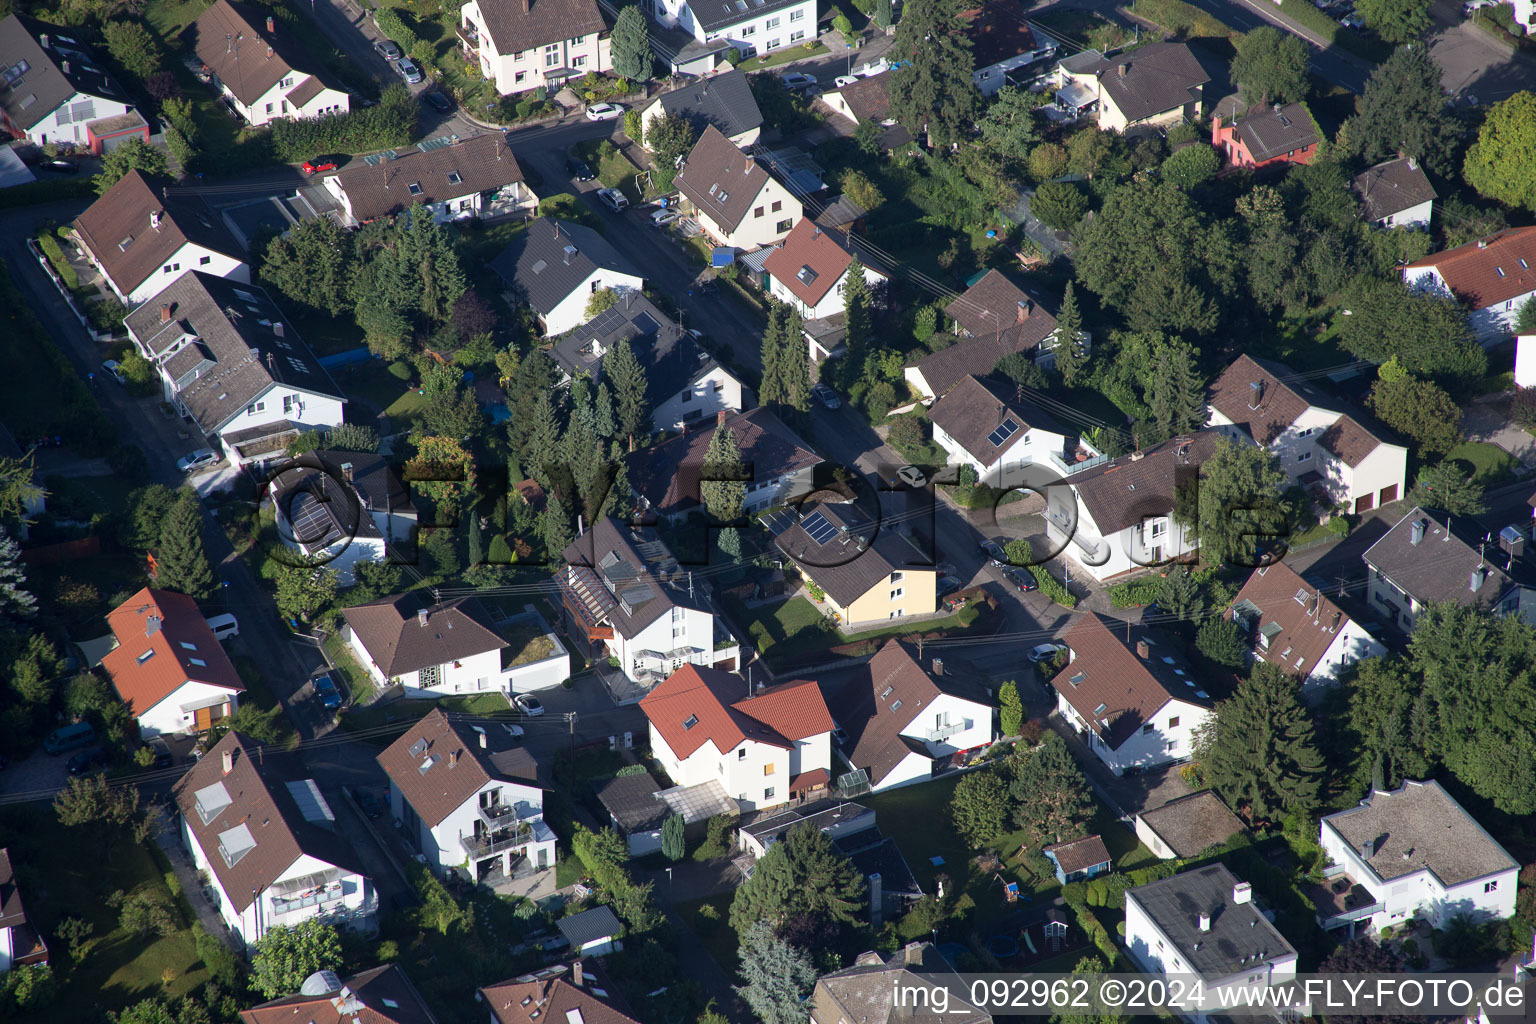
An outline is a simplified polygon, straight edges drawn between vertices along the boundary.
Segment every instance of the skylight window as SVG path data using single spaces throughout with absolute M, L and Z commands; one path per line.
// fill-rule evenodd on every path
M 1309 595 L 1308 591 L 1304 588 L 1297 591 L 1294 598 L 1297 604 L 1305 606 L 1306 605 Z
M 179 643 L 182 648 L 188 650 L 197 650 L 196 644 L 185 641 L 180 641 Z
M 1104 713 L 1107 709 L 1107 705 L 1101 702 L 1096 707 L 1093 713 L 1096 716 Z
M 797 278 L 803 283 L 807 285 L 812 285 L 819 275 L 815 270 L 808 265 L 803 265 L 797 273 Z
M 419 767 L 419 773 L 424 776 L 428 773 L 431 768 L 440 760 L 435 754 L 427 757 Z
M 193 657 L 188 659 L 191 665 L 206 668 L 208 663 L 204 659 Z
M 409 755 L 414 758 L 422 756 L 426 752 L 428 745 L 426 738 L 419 738 L 409 749 Z
M 697 715 L 691 715 L 682 723 L 685 731 L 690 730 L 699 724 L 699 719 Z
M 903 701 L 899 699 L 892 703 L 891 708 L 893 713 L 897 711 L 902 707 Z
M 154 649 L 151 649 L 144 652 L 136 658 L 137 664 L 142 665 L 144 664 L 153 657 L 155 653 Z
M 411 195 L 421 195 L 423 191 L 421 184 L 418 182 L 413 182 L 408 185 L 408 190 Z
M 1499 277 L 1502 278 L 1506 277 L 1506 274 L 1502 267 L 1496 267 L 1496 272 Z
M 1079 672 L 1070 677 L 1069 681 L 1074 687 L 1080 685 L 1085 680 L 1086 676 L 1084 672 Z
M 447 176 L 449 183 L 456 185 L 462 183 L 462 177 L 457 170 L 454 170 L 449 172 Z

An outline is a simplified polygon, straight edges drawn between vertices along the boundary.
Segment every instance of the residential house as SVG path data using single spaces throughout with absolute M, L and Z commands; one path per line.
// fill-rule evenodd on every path
M 773 845 L 784 840 L 791 829 L 807 823 L 836 841 L 846 836 L 868 832 L 877 828 L 875 811 L 859 803 L 833 799 L 827 799 L 800 807 L 765 812 L 741 823 L 737 830 L 737 846 L 754 859 L 764 856 Z
M 801 506 L 798 517 L 775 537 L 775 546 L 790 559 L 809 584 L 821 590 L 819 599 L 838 621 L 850 627 L 933 613 L 936 609 L 936 570 L 930 552 L 926 552 L 906 533 L 868 518 L 850 504 L 808 503 Z
M 1004 86 L 1010 83 L 1009 75 L 1054 56 L 1057 48 L 1053 43 L 1039 43 L 1024 17 L 1023 5 L 1014 0 L 983 0 L 977 8 L 961 12 L 961 18 L 965 23 L 965 34 L 970 41 L 974 67 L 972 80 L 983 97 L 992 97 Z
M 570 1024 L 639 1024 L 635 1020 L 613 1006 L 612 991 L 593 970 L 591 965 L 577 959 L 566 972 L 563 965 L 480 988 L 476 996 L 477 1001 L 489 1009 L 491 1024 L 536 1024 L 540 1021 L 565 1021 Z
M 694 337 L 641 294 L 625 290 L 616 303 L 559 337 L 549 353 L 568 379 L 585 372 L 594 382 L 601 380 L 603 359 L 620 341 L 628 344 L 645 374 L 647 408 L 651 410 L 651 428 L 656 431 L 679 431 L 712 416 L 716 419 L 743 409 L 748 391 L 739 379 L 701 348 Z
M 1254 900 L 1250 883 L 1239 881 L 1223 863 L 1213 863 L 1126 891 L 1125 944 L 1136 964 L 1149 973 L 1171 976 L 1197 976 L 1207 993 L 1224 993 L 1232 1002 L 1208 995 L 1201 1011 L 1183 1013 L 1198 1024 L 1208 1024 L 1220 1015 L 1208 1012 L 1246 1003 L 1236 992 L 1242 986 L 1260 987 L 1295 979 L 1299 954 Z
M 1445 928 L 1452 919 L 1465 914 L 1475 921 L 1506 920 L 1515 914 L 1518 863 L 1437 781 L 1406 781 L 1396 790 L 1375 789 L 1356 807 L 1321 818 L 1319 843 L 1328 855 L 1329 900 L 1316 900 L 1319 925 L 1327 929 L 1368 921 L 1372 932 L 1398 926 L 1411 918 L 1424 920 L 1437 929 Z
M 1256 105 L 1240 111 L 1241 103 L 1235 100 L 1230 105 L 1224 101 L 1213 119 L 1211 145 L 1225 156 L 1229 165 L 1250 170 L 1284 164 L 1309 164 L 1316 156 L 1323 137 L 1305 104 L 1299 102 L 1287 104 Z
M 1282 561 L 1255 569 L 1235 598 L 1229 616 L 1240 626 L 1251 644 L 1251 658 L 1280 668 L 1297 679 L 1305 696 L 1314 697 L 1336 682 L 1343 671 L 1360 659 L 1386 654 L 1384 645 L 1322 593 Z
M 594 0 L 472 0 L 462 6 L 458 37 L 466 61 L 478 67 L 483 78 L 494 83 L 499 94 L 508 95 L 545 87 L 552 95 L 568 82 L 590 73 L 602 74 L 611 70 L 609 27 Z
M 627 461 L 627 476 L 641 516 L 676 523 L 702 508 L 700 486 L 707 469 L 706 461 L 709 445 L 717 430 L 726 429 L 734 435 L 742 467 L 751 478 L 745 482 L 743 511 L 750 516 L 811 490 L 814 469 L 824 461 L 770 410 L 762 406 L 745 412 L 724 415 L 723 419 L 631 454 Z
M 506 722 L 445 713 L 436 707 L 388 746 L 376 759 L 389 779 L 389 812 L 402 823 L 401 831 L 435 872 L 444 875 L 455 872 L 478 884 L 527 877 L 555 865 L 557 837 L 543 818 L 543 787 L 538 764 Z
M 350 112 L 352 96 L 323 66 L 318 66 L 294 36 L 296 26 L 286 22 L 280 32 L 275 17 L 266 9 L 224 0 L 217 0 L 187 29 L 196 57 L 231 106 L 253 128 L 278 120 L 314 118 Z
M 1231 837 L 1245 830 L 1245 826 L 1211 790 L 1206 790 L 1174 799 L 1158 807 L 1136 813 L 1133 828 L 1138 839 L 1161 859 L 1194 859 L 1210 848 L 1226 843 Z
M 673 781 L 688 786 L 717 778 L 745 812 L 821 795 L 831 783 L 831 735 L 834 725 L 821 691 L 814 681 L 794 681 L 754 693 L 746 680 L 724 671 L 685 664 L 639 701 L 649 723 L 652 754 Z
M 1516 615 L 1536 625 L 1536 573 L 1525 557 L 1525 539 L 1517 528 L 1507 527 L 1496 536 L 1468 517 L 1457 517 L 1415 506 L 1362 555 L 1369 570 L 1367 585 L 1371 607 L 1404 632 L 1411 632 L 1418 615 L 1430 604 L 1446 601 L 1489 610 L 1501 615 Z
M 953 966 L 932 942 L 914 942 L 888 956 L 872 951 L 859 954 L 853 966 L 819 977 L 811 995 L 808 1008 L 811 1024 L 840 1024 L 844 1021 L 857 1021 L 861 1024 L 894 1024 L 897 1020 L 909 1024 L 991 1024 L 993 1015 L 968 1003 L 962 996 L 963 988 Z M 928 1001 L 909 1006 L 897 1006 L 891 994 L 899 988 L 908 991 L 925 990 L 937 979 L 943 979 L 949 997 L 943 1014 Z
M 407 148 L 363 157 L 323 179 L 323 186 L 336 200 L 342 222 L 349 227 L 395 216 L 408 209 L 426 211 L 438 222 L 475 217 L 503 216 L 534 208 L 539 199 L 525 181 L 523 171 L 503 135 L 494 132 L 466 138 L 435 138 Z
M 1094 835 L 1076 840 L 1044 847 L 1041 852 L 1051 862 L 1057 881 L 1064 885 L 1069 882 L 1089 879 L 1112 870 L 1112 859 L 1100 836 Z
M 1162 127 L 1186 121 L 1197 121 L 1203 116 L 1204 88 L 1212 76 L 1187 44 L 1176 42 L 1154 42 L 1107 58 L 1064 61 L 1059 65 L 1063 88 L 1083 93 L 1082 107 L 1098 102 L 1097 123 L 1101 129 L 1124 132 L 1135 126 Z
M 784 240 L 764 261 L 763 268 L 767 276 L 769 293 L 798 311 L 804 319 L 811 320 L 845 312 L 844 290 L 853 260 L 857 254 L 863 267 L 863 278 L 871 289 L 885 285 L 888 276 L 864 261 L 860 246 L 849 236 L 840 231 L 825 228 L 809 218 L 801 218 Z
M 1198 479 L 1199 465 L 1215 451 L 1220 433 L 1204 430 L 1117 458 L 1101 456 L 1069 464 L 1064 461 L 1056 467 L 1066 474 L 1063 481 L 1047 488 L 1046 530 L 1053 546 L 1062 545 L 1062 552 L 1098 581 L 1186 556 L 1198 548 L 1196 537 L 1173 517 L 1178 488 Z
M 784 47 L 816 40 L 817 0 L 766 0 L 762 2 L 739 0 L 642 0 L 642 8 L 662 28 L 680 29 L 701 44 L 728 43 L 744 56 L 775 51 Z
M 885 73 L 856 77 L 851 84 L 822 93 L 818 98 L 834 113 L 851 122 L 855 127 L 866 122 L 872 123 L 881 129 L 880 145 L 883 151 L 893 150 L 913 141 L 910 132 L 898 124 L 890 114 L 889 83 L 893 80 Z
M 1420 258 L 1403 266 L 1403 278 L 1411 290 L 1436 292 L 1454 297 L 1468 310 L 1471 327 L 1486 347 L 1505 340 L 1512 334 L 1520 309 L 1536 292 L 1536 226 L 1507 229 L 1469 243 Z
M 1197 730 L 1211 718 L 1214 700 L 1173 645 L 1142 627 L 1135 627 L 1135 640 L 1127 639 L 1130 632 L 1092 612 L 1079 616 L 1062 638 L 1069 650 L 1069 662 L 1050 681 L 1057 694 L 1057 713 L 1079 733 L 1085 744 L 1116 774 L 1189 759 Z
M 360 562 L 383 563 L 388 557 L 387 546 L 409 540 L 418 520 L 410 495 L 381 456 L 365 453 L 314 451 L 278 465 L 267 486 L 273 505 L 279 539 L 287 546 L 337 572 L 343 586 L 355 582 L 355 566 Z
M 609 816 L 609 825 L 625 840 L 630 855 L 637 857 L 660 851 L 662 847 L 661 830 L 672 811 L 658 795 L 661 788 L 647 770 L 638 773 L 615 776 L 595 788 L 595 796 Z
M 691 573 L 683 573 L 669 551 L 651 529 L 607 518 L 598 521 L 561 554 L 567 566 L 558 576 L 568 633 L 589 658 L 613 657 L 628 680 L 646 685 L 658 684 L 686 664 L 731 671 L 737 667 L 740 647 L 703 592 L 702 579 L 696 591 Z
M 145 587 L 108 613 L 107 620 L 115 646 L 100 661 L 118 694 L 139 725 L 140 735 L 146 739 L 160 735 L 204 733 L 216 722 L 233 713 L 244 696 L 244 683 L 192 598 L 179 593 Z
M 320 972 L 306 980 L 300 993 L 264 1003 L 240 1012 L 241 1024 L 296 1024 L 299 1020 L 310 1024 L 352 1024 L 365 1021 L 369 1024 L 437 1024 L 437 1019 L 399 964 L 387 964 L 351 976 L 343 981 L 332 972 Z
M 1232 437 L 1248 439 L 1273 453 L 1290 481 L 1309 491 L 1320 505 L 1342 506 L 1358 514 L 1397 500 L 1407 491 L 1407 448 L 1387 440 L 1382 429 L 1314 386 L 1283 365 L 1243 354 L 1211 385 L 1209 424 Z
M 522 651 L 513 649 L 501 634 L 485 607 L 474 596 L 435 601 L 423 590 L 394 595 L 344 609 L 349 646 L 377 686 L 402 685 L 409 697 L 426 698 L 472 693 L 499 692 L 508 695 L 518 691 L 519 668 L 515 663 Z M 564 652 L 554 652 L 551 662 L 568 668 Z
M 265 290 L 198 271 L 187 271 L 125 318 L 126 331 L 140 353 L 158 369 L 164 400 L 192 420 L 210 440 L 215 438 L 234 464 L 263 463 L 283 457 L 285 446 L 305 430 L 325 430 L 343 422 L 344 395 Z
M 993 724 L 996 699 L 988 680 L 955 659 L 931 658 L 925 668 L 910 646 L 891 638 L 867 664 L 856 670 L 829 702 L 838 730 L 833 736 L 851 775 L 863 772 L 871 791 L 878 792 L 928 780 L 950 768 L 957 754 L 989 746 L 998 734 Z
M 1521 25 L 1529 33 L 1536 25 L 1536 0 L 1512 0 L 1512 15 L 1513 21 Z
M 89 207 L 75 220 L 74 235 L 88 259 L 100 271 L 117 297 L 131 307 L 149 300 L 184 273 L 192 270 L 245 283 L 250 282 L 250 271 L 239 243 L 201 198 L 164 197 L 161 183 L 152 184 L 140 171 L 134 168 Z
M 1400 157 L 1373 166 L 1353 179 L 1352 188 L 1362 204 L 1362 217 L 1373 226 L 1380 228 L 1400 227 L 1429 230 L 1436 191 L 1415 157 Z
M 51 144 L 81 147 L 100 155 L 131 139 L 149 140 L 150 132 L 146 121 L 135 109 L 126 91 L 102 68 L 100 58 L 68 30 L 13 13 L 0 21 L 0 72 L 4 79 L 4 90 L 0 97 L 0 122 L 11 135 L 40 146 Z
M 42 934 L 29 920 L 24 906 L 9 850 L 0 847 L 0 973 L 6 973 L 16 967 L 48 964 L 49 955 Z
M 566 333 L 588 319 L 586 310 L 593 295 L 601 290 L 638 291 L 644 287 L 643 274 L 596 231 L 574 223 L 541 217 L 533 221 L 489 264 L 521 302 L 534 308 L 545 334 L 552 337 Z
M 680 117 L 694 126 L 696 136 L 707 126 L 714 126 L 736 147 L 750 147 L 758 141 L 763 123 L 763 116 L 753 95 L 746 73 L 733 68 L 724 72 L 687 81 L 679 88 L 658 95 L 642 112 L 642 122 L 647 133 L 655 120 L 665 114 Z
M 1027 399 L 1020 398 L 1017 387 L 991 379 L 979 380 L 968 373 L 929 409 L 934 441 L 947 453 L 947 464 L 972 468 L 978 479 L 1000 487 L 1017 481 L 1017 470 L 1037 462 L 1046 463 L 1053 452 L 1059 459 L 1066 451 L 1067 441 L 1064 429 L 1054 418 Z
M 1044 368 L 1054 367 L 1057 323 L 1054 317 L 1026 292 L 996 270 L 990 270 L 947 306 L 945 312 L 954 322 L 960 340 L 907 366 L 903 372 L 908 385 L 928 402 L 941 396 L 968 374 L 980 378 L 991 374 L 1002 356 L 1022 352 Z
M 623 927 L 611 908 L 606 905 L 600 905 L 563 918 L 556 925 L 576 957 L 601 956 L 623 949 L 621 938 Z
M 338 829 L 335 814 L 316 780 L 305 775 L 294 754 L 266 747 L 232 729 L 174 785 L 173 795 L 181 820 L 181 833 L 195 869 L 207 878 L 210 901 L 231 932 L 248 945 L 259 940 L 273 927 L 297 925 L 310 919 L 367 931 L 376 926 L 378 893 L 349 842 Z
M 684 211 L 694 215 L 701 229 L 718 245 L 749 251 L 785 238 L 802 215 L 802 202 L 752 157 L 737 147 L 713 125 L 706 128 L 678 171 L 674 184 L 685 201 Z

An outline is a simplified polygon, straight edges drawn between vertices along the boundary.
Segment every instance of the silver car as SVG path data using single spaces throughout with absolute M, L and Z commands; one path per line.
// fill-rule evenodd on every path
M 190 453 L 178 461 L 177 468 L 184 473 L 214 465 L 220 461 L 220 456 L 211 448 L 201 448 Z
M 394 65 L 408 84 L 417 84 L 424 81 L 424 75 L 418 66 L 408 57 L 403 57 Z

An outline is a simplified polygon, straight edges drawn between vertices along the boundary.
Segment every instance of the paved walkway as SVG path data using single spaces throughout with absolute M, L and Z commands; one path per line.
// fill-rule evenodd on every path
M 181 841 L 181 835 L 173 821 L 167 821 L 164 828 L 156 837 L 157 844 L 170 862 L 181 884 L 182 890 L 197 919 L 209 933 L 223 941 L 238 953 L 243 953 L 243 944 L 237 935 L 231 932 L 204 892 L 203 884 L 186 848 Z

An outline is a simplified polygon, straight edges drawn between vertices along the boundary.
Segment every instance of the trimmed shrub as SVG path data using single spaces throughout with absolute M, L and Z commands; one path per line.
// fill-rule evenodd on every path
M 51 233 L 44 233 L 38 237 L 38 242 L 45 255 L 63 280 L 67 288 L 71 291 L 77 291 L 79 287 L 78 275 L 72 266 L 68 263 L 56 237 Z
M 310 158 L 321 153 L 363 153 L 408 144 L 415 133 L 418 105 L 403 85 L 395 84 L 385 89 L 377 105 L 327 117 L 279 120 L 273 123 L 270 137 L 274 155 L 283 162 L 294 162 Z

